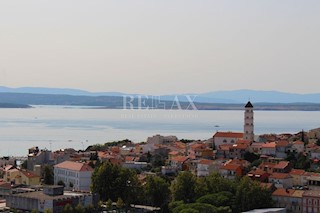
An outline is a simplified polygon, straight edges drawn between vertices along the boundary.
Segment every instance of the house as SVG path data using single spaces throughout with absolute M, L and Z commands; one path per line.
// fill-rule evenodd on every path
M 15 184 L 21 184 L 33 186 L 40 185 L 40 176 L 30 171 L 23 170 L 19 170 L 19 174 L 15 179 Z
M 307 178 L 308 184 L 308 188 L 312 190 L 320 190 L 320 176 L 310 176 L 308 177 Z
M 270 183 L 274 183 L 276 188 L 286 188 L 284 189 L 292 188 L 293 184 L 293 179 L 291 175 L 287 173 L 272 173 L 269 177 L 269 181 Z
M 185 156 L 178 156 L 176 157 L 175 157 L 171 159 L 170 160 L 170 166 L 176 169 L 177 171 L 188 170 L 188 166 L 187 163 L 189 159 L 189 157 Z
M 211 148 L 207 147 L 203 148 L 198 148 L 194 149 L 194 154 L 196 158 L 201 158 L 212 159 L 213 157 L 213 150 Z
M 292 149 L 296 151 L 297 153 L 301 153 L 304 152 L 304 142 L 303 142 L 299 140 L 298 141 L 294 141 L 292 144 Z
M 4 169 L 4 174 L 3 178 L 5 182 L 14 183 L 15 181 L 15 179 L 19 174 L 20 173 L 19 170 L 14 167 L 10 165 L 11 166 L 6 166 Z
M 304 180 L 304 177 L 305 171 L 301 169 L 294 169 L 292 170 L 291 170 L 289 174 L 292 176 L 293 180 L 293 186 L 303 186 L 307 184 L 307 180 Z
M 227 163 L 223 165 L 222 165 L 219 170 L 219 174 L 223 177 L 229 179 L 235 179 L 236 177 L 240 177 L 244 174 L 243 173 L 244 170 L 242 166 L 238 164 L 233 164 Z
M 174 150 L 175 151 L 170 151 L 168 154 L 168 158 L 171 159 L 181 155 L 182 153 L 179 152 Z
M 272 194 L 272 198 L 275 202 L 275 207 L 286 208 L 288 212 L 298 213 L 302 212 L 302 208 L 303 196 L 304 191 L 302 190 L 295 190 L 291 189 L 277 188 Z
M 249 147 L 249 152 L 259 154 L 263 153 L 262 152 L 262 147 L 263 143 L 255 142 L 253 142 Z
M 240 143 L 232 145 L 229 149 L 229 154 L 230 158 L 235 158 L 242 159 L 244 158 L 244 154 L 248 151 L 248 144 L 243 144 Z
M 200 176 L 207 176 L 214 171 L 214 167 L 213 162 L 215 161 L 206 159 L 203 159 L 199 160 L 199 161 L 197 165 L 197 174 L 198 178 Z
M 276 165 L 276 163 L 270 162 L 262 162 L 259 166 L 258 168 L 270 174 L 273 173 L 275 165 Z
M 155 135 L 155 136 L 149 137 L 147 138 L 147 142 L 148 143 L 141 145 L 142 151 L 144 153 L 150 152 L 154 152 L 154 150 L 158 147 L 155 145 L 164 144 L 168 144 L 173 143 L 173 142 L 178 140 L 176 136 L 168 136 Z
M 232 144 L 223 144 L 219 146 L 216 153 L 216 157 L 219 158 L 230 158 L 230 148 L 234 145 Z
M 264 155 L 275 156 L 276 154 L 276 143 L 274 142 L 270 142 L 268 143 L 262 144 L 261 149 L 261 154 Z
M 66 189 L 72 189 L 84 191 L 90 191 L 91 179 L 91 177 L 93 170 L 88 164 L 84 163 L 70 161 L 66 161 L 61 163 L 54 166 L 54 182 L 56 185 L 60 181 L 62 181 L 65 185 Z
M 283 173 L 287 173 L 290 172 L 290 171 L 292 167 L 292 166 L 289 161 L 281 161 L 277 163 L 273 168 L 273 172 Z
M 244 135 L 243 133 L 235 132 L 216 132 L 213 137 L 214 144 L 216 149 L 219 149 L 219 146 L 223 144 L 235 144 L 237 140 L 242 139 L 243 139 Z
M 320 157 L 320 147 L 318 146 L 316 147 L 314 147 L 314 148 L 310 150 L 310 153 L 311 159 L 318 159 L 319 161 Z
M 318 190 L 307 190 L 303 193 L 302 200 L 303 198 L 302 205 L 303 209 L 302 212 L 305 213 L 318 213 L 320 210 L 320 191 Z
M 253 180 L 255 180 L 261 182 L 268 182 L 268 177 L 271 175 L 265 171 L 258 168 L 256 168 L 254 169 L 249 172 L 248 172 L 247 176 Z
M 290 143 L 289 145 L 289 142 L 285 140 L 280 140 L 282 141 L 278 141 L 276 144 L 276 152 L 275 156 L 279 158 L 285 158 L 287 157 L 287 153 L 286 153 L 288 149 L 291 145 Z

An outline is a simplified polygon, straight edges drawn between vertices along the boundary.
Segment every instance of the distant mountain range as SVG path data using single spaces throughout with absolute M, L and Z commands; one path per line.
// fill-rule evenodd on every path
M 187 97 L 194 99 L 195 102 L 202 103 L 220 103 L 237 104 L 241 104 L 245 103 L 249 100 L 254 103 L 320 103 L 320 93 L 308 94 L 304 94 L 288 93 L 276 91 L 268 91 L 246 90 L 233 90 L 231 91 L 220 91 L 204 93 L 194 94 L 184 94 L 164 95 L 160 96 L 160 100 L 171 101 L 177 99 L 182 102 L 187 102 L 189 101 Z M 10 88 L 8 87 L 0 87 L 0 93 L 16 93 L 39 94 L 63 95 L 80 96 L 113 96 L 122 97 L 125 95 L 131 95 L 136 96 L 140 94 L 127 94 L 119 92 L 91 92 L 83 90 L 63 88 L 55 88 L 33 87 Z M 152 98 L 152 95 L 146 95 Z M 159 99 L 155 96 L 154 98 Z

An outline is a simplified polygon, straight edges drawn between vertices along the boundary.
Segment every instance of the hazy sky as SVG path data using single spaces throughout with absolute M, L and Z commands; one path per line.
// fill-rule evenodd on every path
M 115 91 L 135 93 L 162 94 L 241 89 L 274 90 L 303 93 L 320 93 L 320 0 L 253 0 L 249 1 L 229 0 L 111 0 L 85 0 L 59 0 L 49 1 L 43 0 L 0 1 L 0 85 L 12 87 L 33 86 L 77 88 L 92 91 Z

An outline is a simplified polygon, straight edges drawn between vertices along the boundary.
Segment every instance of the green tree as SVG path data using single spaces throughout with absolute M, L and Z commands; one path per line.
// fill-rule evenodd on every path
M 125 204 L 121 198 L 120 197 L 117 199 L 116 206 L 119 210 L 120 209 L 124 207 L 125 205 Z
M 91 204 L 90 204 L 85 208 L 85 212 L 88 213 L 96 212 L 95 211 L 94 206 Z
M 207 192 L 206 190 L 205 194 L 211 194 L 218 193 L 224 191 L 229 191 L 227 192 L 235 193 L 236 189 L 236 183 L 232 180 L 227 179 L 223 178 L 220 174 L 216 173 L 213 173 L 208 176 L 204 178 L 204 183 L 205 181 Z
M 223 206 L 230 206 L 233 204 L 230 202 L 232 198 L 232 194 L 230 192 L 231 196 L 227 196 L 223 193 L 216 193 L 214 194 L 208 194 L 197 199 L 196 203 L 205 203 L 213 205 L 218 207 Z
M 57 184 L 61 186 L 64 186 L 65 188 L 65 183 L 61 180 L 59 180 Z
M 43 171 L 43 183 L 47 185 L 53 185 L 54 183 L 54 177 L 53 168 L 51 166 L 47 165 L 45 165 Z
M 37 213 L 39 212 L 35 209 L 34 209 L 30 212 L 33 213 Z
M 234 210 L 235 212 L 239 212 L 246 211 L 254 209 L 271 207 L 273 206 L 273 202 L 271 197 L 271 193 L 270 191 L 266 189 L 261 187 L 260 183 L 253 181 L 247 177 L 243 177 L 239 182 L 237 186 L 237 189 L 235 195 L 235 201 Z
M 139 197 L 141 190 L 136 172 L 133 170 L 128 169 L 115 165 L 113 165 L 107 162 L 103 162 L 100 166 L 96 167 L 92 175 L 92 186 L 91 188 L 93 192 L 99 194 L 101 200 L 105 201 L 109 199 L 116 200 L 120 197 L 123 199 L 126 204 L 130 204 L 135 202 Z
M 80 203 L 75 207 L 74 212 L 75 213 L 85 213 L 85 210 L 81 204 Z
M 109 198 L 106 204 L 106 206 L 108 210 L 112 210 L 112 200 L 110 199 Z
M 156 176 L 149 176 L 147 179 L 146 183 L 144 186 L 145 198 L 147 198 L 147 203 L 151 204 L 152 205 L 160 207 L 164 205 L 168 200 L 169 194 L 170 194 L 169 185 L 163 178 Z
M 196 197 L 195 198 L 196 190 L 196 185 L 197 181 L 195 176 L 190 172 L 186 171 L 182 172 L 180 172 L 177 177 L 172 183 L 171 186 L 171 190 L 172 196 L 174 201 L 178 201 L 181 200 L 185 202 L 186 203 L 190 203 L 194 201 Z
M 198 210 L 190 208 L 187 208 L 182 210 L 178 213 L 200 213 Z
M 44 213 L 52 213 L 51 209 L 46 209 L 45 208 Z
M 216 213 L 217 211 L 217 207 L 213 206 L 209 204 L 199 203 L 191 203 L 189 204 L 184 204 L 177 207 L 173 209 L 173 213 L 179 213 L 184 211 L 185 210 L 191 211 L 189 210 L 192 209 L 202 213 Z
M 69 182 L 69 187 L 72 188 L 73 188 L 74 184 L 71 182 Z
M 73 213 L 73 209 L 71 205 L 70 204 L 66 204 L 64 207 L 62 212 L 65 213 Z

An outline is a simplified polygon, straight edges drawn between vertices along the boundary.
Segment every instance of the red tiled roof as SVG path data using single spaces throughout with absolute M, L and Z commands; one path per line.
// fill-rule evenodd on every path
M 178 156 L 171 159 L 173 161 L 181 162 L 181 163 L 186 161 L 187 159 L 188 161 L 188 157 L 184 156 Z
M 180 153 L 176 151 L 172 151 L 167 154 L 172 155 L 178 155 Z
M 186 145 L 185 143 L 181 142 L 176 142 L 175 141 L 174 146 L 180 149 L 185 149 Z
M 235 142 L 238 144 L 245 144 L 249 145 L 252 143 L 250 142 L 252 141 L 243 139 L 239 139 Z
M 246 144 L 235 144 L 231 147 L 237 149 L 247 149 L 248 147 L 248 145 Z
M 288 141 L 282 140 L 283 141 L 278 141 L 276 145 L 278 147 L 285 147 L 290 143 Z
M 293 144 L 302 145 L 304 145 L 304 142 L 300 141 L 294 141 Z
M 289 162 L 287 161 L 281 161 L 273 167 L 276 169 L 282 169 L 286 168 L 289 164 Z
M 291 197 L 291 195 L 296 191 L 292 189 L 290 189 L 279 188 L 275 190 L 272 194 L 272 196 L 286 196 Z
M 258 166 L 261 168 L 267 167 L 270 168 L 275 168 L 273 167 L 277 164 L 270 162 L 263 162 Z
M 229 161 L 228 160 L 228 164 L 234 164 L 239 165 L 245 167 L 250 164 L 247 160 L 237 159 L 233 159 Z
M 27 177 L 30 178 L 38 178 L 39 176 L 29 171 L 25 171 L 21 170 L 21 173 Z
M 88 164 L 77 162 L 69 161 L 65 161 L 61 163 L 54 166 L 55 168 L 70 169 L 68 170 L 79 171 L 93 171 L 93 167 L 92 169 Z
M 230 151 L 228 150 L 234 145 L 230 144 L 223 144 L 219 146 L 220 150 L 226 151 Z
M 213 163 L 213 161 L 211 160 L 205 159 L 201 159 L 198 164 L 204 164 L 209 165 Z
M 268 143 L 262 144 L 262 148 L 275 148 L 276 147 L 276 143 L 275 142 L 272 142 Z
M 197 149 L 204 148 L 207 146 L 205 144 L 201 143 L 196 143 L 194 144 L 193 144 L 189 147 L 192 149 Z
M 213 137 L 217 137 L 230 138 L 239 138 L 239 139 L 243 138 L 243 133 L 233 132 L 216 132 Z
M 270 178 L 277 179 L 286 179 L 291 177 L 290 174 L 286 173 L 272 173 L 270 177 Z
M 265 173 L 265 171 L 258 168 L 253 170 L 252 170 L 247 174 L 258 175 L 263 175 L 267 173 L 266 171 Z
M 236 164 L 226 164 L 224 165 L 223 165 L 219 168 L 221 169 L 235 171 L 239 168 L 241 168 L 241 166 Z
M 130 161 L 134 161 L 135 159 L 135 157 L 130 156 L 126 156 L 125 159 L 126 162 Z
M 288 174 L 295 175 L 303 175 L 305 172 L 305 170 L 299 169 L 295 169 L 291 170 L 292 171 Z

